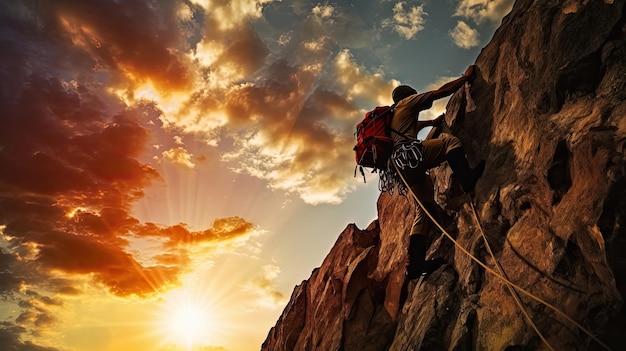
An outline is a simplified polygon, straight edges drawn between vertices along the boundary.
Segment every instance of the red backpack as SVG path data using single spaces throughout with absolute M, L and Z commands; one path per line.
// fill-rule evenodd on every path
M 357 142 L 353 149 L 355 152 L 357 168 L 360 168 L 361 174 L 364 174 L 363 167 L 368 168 L 373 168 L 373 171 L 380 170 L 387 170 L 387 162 L 393 150 L 393 140 L 391 137 L 391 131 L 403 135 L 390 127 L 395 105 L 390 106 L 380 106 L 366 113 L 365 117 L 361 122 L 357 124 L 355 136 Z

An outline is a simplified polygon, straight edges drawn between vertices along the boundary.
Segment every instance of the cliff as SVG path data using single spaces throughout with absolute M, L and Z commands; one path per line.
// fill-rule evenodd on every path
M 447 210 L 438 213 L 446 231 L 456 240 L 456 244 L 439 229 L 432 232 L 428 257 L 444 257 L 448 262 L 427 278 L 409 285 L 406 301 L 401 298 L 409 230 L 416 204 L 408 197 L 382 194 L 378 201 L 379 218 L 363 230 L 349 224 L 319 268 L 294 290 L 289 303 L 264 343 L 261 350 L 584 350 L 619 349 L 626 323 L 623 301 L 626 294 L 626 88 L 626 22 L 624 0 L 522 1 L 516 4 L 477 59 L 478 74 L 474 82 L 455 94 L 448 104 L 446 118 L 449 129 L 463 140 L 472 164 L 486 159 L 486 168 L 471 201 L 457 192 L 446 163 L 431 172 L 440 204 Z M 482 267 L 471 256 L 485 263 Z

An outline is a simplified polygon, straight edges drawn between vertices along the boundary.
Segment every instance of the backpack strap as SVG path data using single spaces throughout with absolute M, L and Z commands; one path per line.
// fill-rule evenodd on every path
M 407 135 L 393 128 L 389 127 L 389 130 L 399 135 L 408 140 L 417 140 L 417 138 L 407 136 Z M 395 103 L 389 108 L 390 109 L 384 112 L 387 113 L 388 111 L 395 112 L 395 109 L 396 103 Z
M 403 133 L 396 130 L 392 128 L 390 128 L 391 131 L 399 135 L 408 140 L 417 140 L 417 138 L 410 137 Z

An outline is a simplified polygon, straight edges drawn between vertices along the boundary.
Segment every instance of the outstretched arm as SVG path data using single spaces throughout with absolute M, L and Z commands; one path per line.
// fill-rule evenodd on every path
M 417 125 L 417 129 L 420 130 L 423 128 L 431 126 L 435 127 L 436 126 L 440 125 L 443 121 L 446 115 L 442 114 L 441 115 L 434 119 L 430 120 L 426 120 L 424 121 L 418 120 Z
M 453 81 L 447 83 L 442 86 L 438 89 L 432 92 L 432 96 L 433 100 L 437 100 L 450 95 L 462 87 L 464 83 L 470 80 L 474 77 L 475 73 L 475 65 L 470 65 L 461 77 Z

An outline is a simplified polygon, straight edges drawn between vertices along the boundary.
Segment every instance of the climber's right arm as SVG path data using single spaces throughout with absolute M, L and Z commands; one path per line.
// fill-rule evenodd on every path
M 417 125 L 417 129 L 420 130 L 423 128 L 428 127 L 434 127 L 438 126 L 444 121 L 445 115 L 443 114 L 432 120 L 423 120 L 425 121 L 418 120 Z

